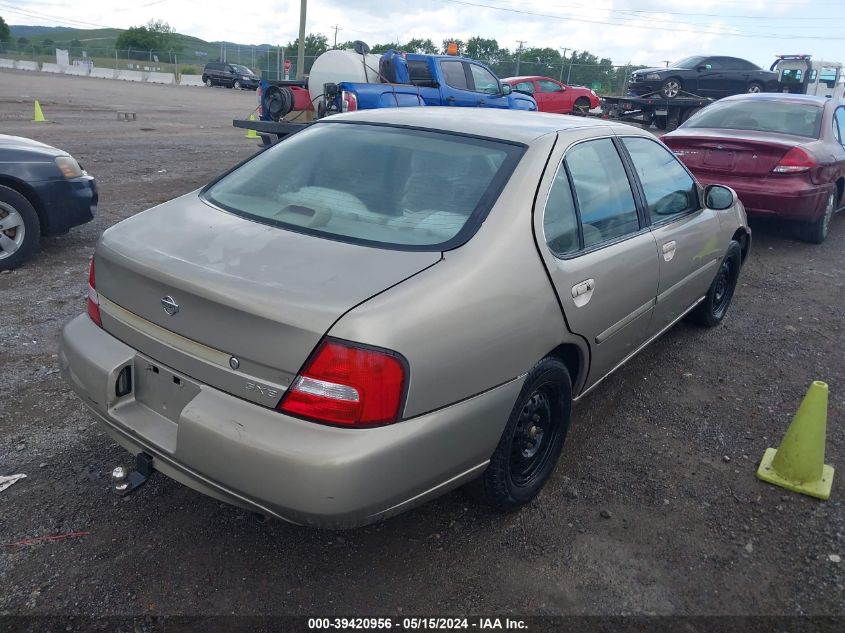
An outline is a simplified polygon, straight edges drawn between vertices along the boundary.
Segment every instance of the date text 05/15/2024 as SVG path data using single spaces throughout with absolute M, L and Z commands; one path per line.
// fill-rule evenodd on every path
M 404 617 L 400 619 L 388 618 L 373 618 L 360 617 L 356 618 L 308 618 L 308 630 L 397 630 L 401 631 L 428 630 L 528 630 L 528 625 L 524 620 L 518 619 L 495 617 L 460 618 L 418 617 Z

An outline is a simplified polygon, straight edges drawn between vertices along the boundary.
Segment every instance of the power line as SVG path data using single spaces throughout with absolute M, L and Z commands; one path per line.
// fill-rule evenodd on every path
M 610 22 L 602 20 L 594 20 L 567 15 L 551 14 L 486 4 L 464 0 L 435 0 L 439 2 L 449 3 L 479 8 L 484 8 L 561 21 L 567 21 L 610 26 L 625 26 L 629 28 L 690 33 L 698 35 L 705 34 L 720 35 L 726 37 L 735 37 L 763 39 L 793 40 L 802 38 L 819 40 L 842 41 L 841 37 L 793 34 L 752 33 L 731 32 L 722 25 L 705 26 L 698 25 L 694 28 L 688 29 L 681 28 L 676 25 L 664 27 L 645 24 L 633 24 L 629 22 Z

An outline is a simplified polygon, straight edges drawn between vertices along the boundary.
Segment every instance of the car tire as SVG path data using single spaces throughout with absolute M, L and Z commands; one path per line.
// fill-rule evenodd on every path
M 747 85 L 746 89 L 746 93 L 754 94 L 763 92 L 764 87 L 762 83 L 756 81 L 752 81 Z
M 742 263 L 742 248 L 739 242 L 732 240 L 722 261 L 715 277 L 704 299 L 689 315 L 688 321 L 704 327 L 716 327 L 724 318 L 730 305 L 737 283 Z
M 824 210 L 820 216 L 814 222 L 804 225 L 802 237 L 807 241 L 816 244 L 820 244 L 825 241 L 829 233 L 830 222 L 836 210 L 838 194 L 837 186 L 833 185 L 829 191 Z
M 588 98 L 584 97 L 580 97 L 575 100 L 571 114 L 582 116 L 586 116 L 590 109 L 590 102 Z
M 500 511 L 514 511 L 536 497 L 553 471 L 560 455 L 570 423 L 571 403 L 571 380 L 566 366 L 557 358 L 545 357 L 528 373 L 495 452 L 482 476 L 469 484 L 466 490 L 479 501 Z
M 211 78 L 207 76 L 203 76 L 202 80 L 206 87 L 210 87 L 209 88 L 213 86 L 213 83 Z
M 681 80 L 676 77 L 670 77 L 663 81 L 660 88 L 660 92 L 663 97 L 667 99 L 673 99 L 679 96 L 679 95 L 682 90 L 682 85 Z
M 0 185 L 0 226 L 4 227 L 0 232 L 0 270 L 11 270 L 17 268 L 32 256 L 37 249 L 40 239 L 40 221 L 35 209 L 28 199 L 14 189 Z
M 237 90 L 241 90 L 242 89 L 242 85 L 240 81 L 239 80 L 235 80 L 232 85 L 232 88 Z

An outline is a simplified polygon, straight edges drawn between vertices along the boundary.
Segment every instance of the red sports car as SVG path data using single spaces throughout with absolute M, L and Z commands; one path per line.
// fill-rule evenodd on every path
M 566 114 L 575 111 L 585 112 L 599 106 L 599 98 L 593 90 L 584 87 L 567 85 L 548 77 L 536 76 L 520 76 L 516 77 L 504 78 L 502 81 L 511 85 L 513 89 L 530 94 L 535 98 L 539 111 L 544 112 Z
M 832 217 L 845 203 L 845 103 L 827 98 L 795 94 L 763 93 L 732 96 L 713 103 L 690 118 L 676 130 L 660 137 L 703 184 L 720 183 L 735 189 L 749 216 L 765 216 L 801 221 L 801 238 L 819 244 L 827 237 Z

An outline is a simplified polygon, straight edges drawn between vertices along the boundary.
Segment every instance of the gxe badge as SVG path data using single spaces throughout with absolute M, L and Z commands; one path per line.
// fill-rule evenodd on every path
M 173 298 L 174 297 L 168 295 L 161 299 L 161 304 L 164 310 L 168 315 L 172 316 L 179 312 L 180 307 Z

